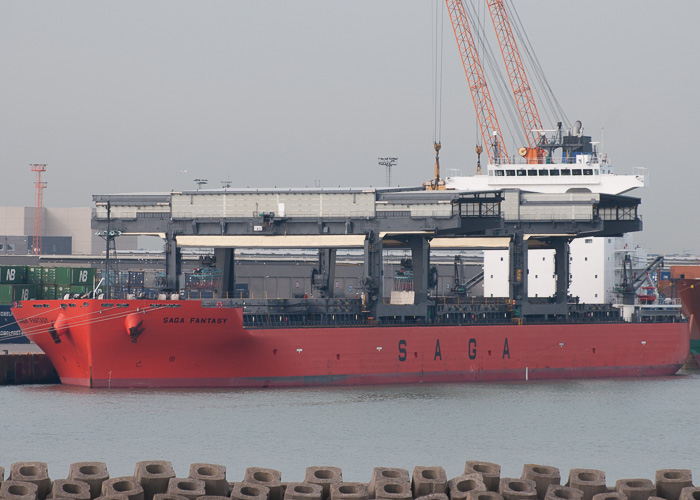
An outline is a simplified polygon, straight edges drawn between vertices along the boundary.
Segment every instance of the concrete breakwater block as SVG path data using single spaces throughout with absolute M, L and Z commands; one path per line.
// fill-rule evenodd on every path
M 102 500 L 128 500 L 128 496 L 124 494 L 115 494 L 111 495 L 100 496 L 98 497 Z
M 609 491 L 611 492 L 601 493 L 594 495 L 593 500 L 627 500 L 625 495 L 615 491 Z
M 557 484 L 551 484 L 548 488 L 545 494 L 545 500 L 582 500 L 583 496 L 583 492 L 577 489 Z
M 648 500 L 649 497 L 656 496 L 656 488 L 650 479 L 621 479 L 616 481 L 615 487 L 616 491 L 625 495 L 630 500 Z
M 136 464 L 135 469 L 134 478 L 143 488 L 145 500 L 152 500 L 155 494 L 166 493 L 170 479 L 175 477 L 175 473 L 171 462 L 167 461 L 141 461 Z
M 412 488 L 414 498 L 422 497 L 433 494 L 439 494 L 446 493 L 447 489 L 447 480 L 446 473 L 443 467 L 439 466 L 433 466 L 429 467 L 423 466 L 416 466 L 413 471 L 412 480 Z
M 334 483 L 330 485 L 330 500 L 369 500 L 369 492 L 367 483 L 353 482 L 343 482 L 341 483 Z
M 567 486 L 581 490 L 584 494 L 582 500 L 592 500 L 594 495 L 608 492 L 606 484 L 605 474 L 603 471 L 595 469 L 570 469 Z
M 32 483 L 28 483 L 21 481 L 16 481 L 10 479 L 1 483 L 0 490 L 0 497 L 9 500 L 37 500 L 38 485 Z
M 197 498 L 199 499 L 197 500 L 230 500 L 228 496 L 220 495 L 205 495 Z
M 287 483 L 284 495 L 284 500 L 322 500 L 323 496 L 323 488 L 321 485 L 304 482 L 303 483 L 297 482 L 293 482 L 291 483 Z
M 683 488 L 693 486 L 692 479 L 692 474 L 690 470 L 686 469 L 663 469 L 655 471 L 655 485 L 658 496 L 668 500 L 679 500 L 680 494 Z
M 396 500 L 412 500 L 413 498 L 410 482 L 397 482 L 381 479 L 376 482 L 375 491 L 375 499 Z
M 198 479 L 186 478 L 178 478 L 177 477 L 169 479 L 167 493 L 183 496 L 191 500 L 196 500 L 198 497 L 206 495 L 205 486 L 204 481 Z
M 449 500 L 448 494 L 444 493 L 432 493 L 434 494 L 430 494 L 419 497 L 421 500 Z
M 68 498 L 76 500 L 91 500 L 90 486 L 86 483 L 81 481 L 66 479 L 59 479 L 54 481 L 49 496 L 50 499 L 63 498 Z
M 449 496 L 451 500 L 466 500 L 471 492 L 488 492 L 487 488 L 482 479 L 481 474 L 475 473 L 471 473 L 456 477 L 448 481 L 448 486 Z
M 700 487 L 687 487 L 682 489 L 678 500 L 700 500 Z
M 105 462 L 78 462 L 70 465 L 68 479 L 85 482 L 89 485 L 91 500 L 101 495 L 102 487 L 102 483 L 110 477 Z
M 154 496 L 154 500 L 188 500 L 187 497 L 175 494 L 170 494 L 166 492 L 167 493 L 161 493 L 157 494 Z
M 244 482 L 240 483 L 234 483 L 230 496 L 231 500 L 269 500 L 269 495 L 270 491 L 268 487 L 259 483 L 251 483 Z
M 228 496 L 228 483 L 226 477 L 226 467 L 222 465 L 202 463 L 196 463 L 190 465 L 189 478 L 204 480 L 206 496 Z
M 481 474 L 483 483 L 484 483 L 488 491 L 498 492 L 500 483 L 501 466 L 494 463 L 479 461 L 467 461 L 465 465 L 465 474 L 471 474 L 476 473 Z
M 283 489 L 281 481 L 281 472 L 273 469 L 256 467 L 251 467 L 246 469 L 244 476 L 244 482 L 254 484 L 265 486 L 269 489 L 269 500 L 282 500 L 283 496 Z
M 503 496 L 500 493 L 488 491 L 479 491 L 475 490 L 471 491 L 467 494 L 467 500 L 503 500 Z
M 327 500 L 330 496 L 330 489 L 332 484 L 341 483 L 343 480 L 341 468 L 336 467 L 318 466 L 306 467 L 305 477 L 304 482 L 312 484 L 316 484 L 322 486 L 323 494 L 323 500 Z
M 524 479 L 534 480 L 537 492 L 537 496 L 539 500 L 544 500 L 550 485 L 560 485 L 560 472 L 558 468 L 545 465 L 529 464 L 525 464 L 523 470 L 521 478 Z
M 408 470 L 400 468 L 380 467 L 375 467 L 373 470 L 371 479 L 368 486 L 369 494 L 369 499 L 377 498 L 377 491 L 380 482 L 383 484 L 407 484 L 410 490 L 410 476 Z
M 534 481 L 528 479 L 510 478 L 501 478 L 499 485 L 499 493 L 503 496 L 504 500 L 537 500 L 537 489 Z
M 126 495 L 129 500 L 144 500 L 144 492 L 143 488 L 133 476 L 122 476 L 120 477 L 112 478 L 105 480 L 102 484 L 102 496 L 105 496 L 119 494 Z
M 48 474 L 48 468 L 46 462 L 19 462 L 11 465 L 9 480 L 31 483 L 37 485 L 37 499 L 43 500 L 47 497 L 51 489 L 51 480 Z

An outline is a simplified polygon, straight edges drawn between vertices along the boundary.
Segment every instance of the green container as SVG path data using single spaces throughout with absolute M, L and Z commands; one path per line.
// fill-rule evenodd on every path
M 27 275 L 26 282 L 30 284 L 42 284 L 42 267 L 29 266 L 27 269 Z
M 56 273 L 55 284 L 58 285 L 68 286 L 72 284 L 71 278 L 71 274 L 72 269 L 69 267 L 56 267 Z
M 55 285 L 56 273 L 56 269 L 53 267 L 41 267 L 42 279 L 42 284 Z
M 89 288 L 85 285 L 71 285 L 69 290 L 71 294 L 78 294 L 83 295 L 87 293 Z
M 56 298 L 59 299 L 63 299 L 64 295 L 71 292 L 70 287 L 71 289 L 70 285 L 56 285 Z
M 94 282 L 95 276 L 95 268 L 71 268 L 71 285 L 83 285 L 92 286 Z
M 38 299 L 40 290 L 38 286 L 34 284 L 2 284 L 0 287 L 0 303 L 13 303 L 18 301 Z
M 0 266 L 0 284 L 22 284 L 26 283 L 26 266 Z
M 42 289 L 42 298 L 48 300 L 53 300 L 57 298 L 56 293 L 56 286 L 54 285 L 43 285 L 41 289 Z

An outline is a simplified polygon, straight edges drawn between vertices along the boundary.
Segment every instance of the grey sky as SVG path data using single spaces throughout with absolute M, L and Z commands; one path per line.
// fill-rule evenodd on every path
M 417 185 L 433 177 L 432 1 L 379 0 L 228 1 L 42 1 L 0 0 L 0 169 L 4 175 L 1 205 L 32 206 L 35 198 L 30 163 L 47 163 L 45 202 L 47 206 L 91 206 L 91 194 L 195 188 L 194 178 L 206 178 L 213 189 L 229 178 L 235 186 L 385 186 L 385 169 L 377 165 L 377 156 L 399 156 L 392 174 L 392 185 Z M 645 0 L 533 1 L 515 0 L 515 5 L 555 93 L 570 120 L 582 120 L 586 131 L 600 141 L 600 127 L 605 126 L 604 147 L 619 173 L 631 173 L 635 165 L 649 168 L 651 186 L 629 194 L 641 197 L 645 230 L 636 240 L 653 252 L 700 252 L 700 233 L 697 220 L 699 97 L 700 70 L 698 65 L 700 1 L 680 0 L 668 3 Z M 449 21 L 445 19 L 441 168 L 473 173 L 477 121 Z

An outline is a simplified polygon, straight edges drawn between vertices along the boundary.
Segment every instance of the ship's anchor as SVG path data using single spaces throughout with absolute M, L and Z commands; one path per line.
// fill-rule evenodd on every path
M 53 322 L 52 322 L 49 328 L 48 327 L 48 332 L 53 340 L 55 344 L 57 344 L 61 343 L 61 340 Z
M 137 343 L 137 341 L 138 337 L 142 334 L 145 329 L 141 327 L 143 320 L 138 323 L 138 324 L 134 326 L 129 328 L 129 334 L 133 343 Z

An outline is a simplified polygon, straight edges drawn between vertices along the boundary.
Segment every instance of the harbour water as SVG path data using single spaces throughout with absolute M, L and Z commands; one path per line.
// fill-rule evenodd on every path
M 672 377 L 637 379 L 326 388 L 239 390 L 94 390 L 57 385 L 0 387 L 0 465 L 8 469 L 12 463 L 22 461 L 47 461 L 52 479 L 67 478 L 69 464 L 81 461 L 105 461 L 111 476 L 132 475 L 136 462 L 144 460 L 171 460 L 179 478 L 188 475 L 190 463 L 205 462 L 226 465 L 228 481 L 241 481 L 246 467 L 270 467 L 281 471 L 283 481 L 302 481 L 307 465 L 341 466 L 345 481 L 369 481 L 373 467 L 444 466 L 449 479 L 463 473 L 465 460 L 482 460 L 502 464 L 502 477 L 519 477 L 524 463 L 537 463 L 559 467 L 564 482 L 570 468 L 598 468 L 606 472 L 609 485 L 622 478 L 654 478 L 654 470 L 665 468 L 689 468 L 696 474 L 695 483 L 700 482 L 700 372 L 683 372 Z

